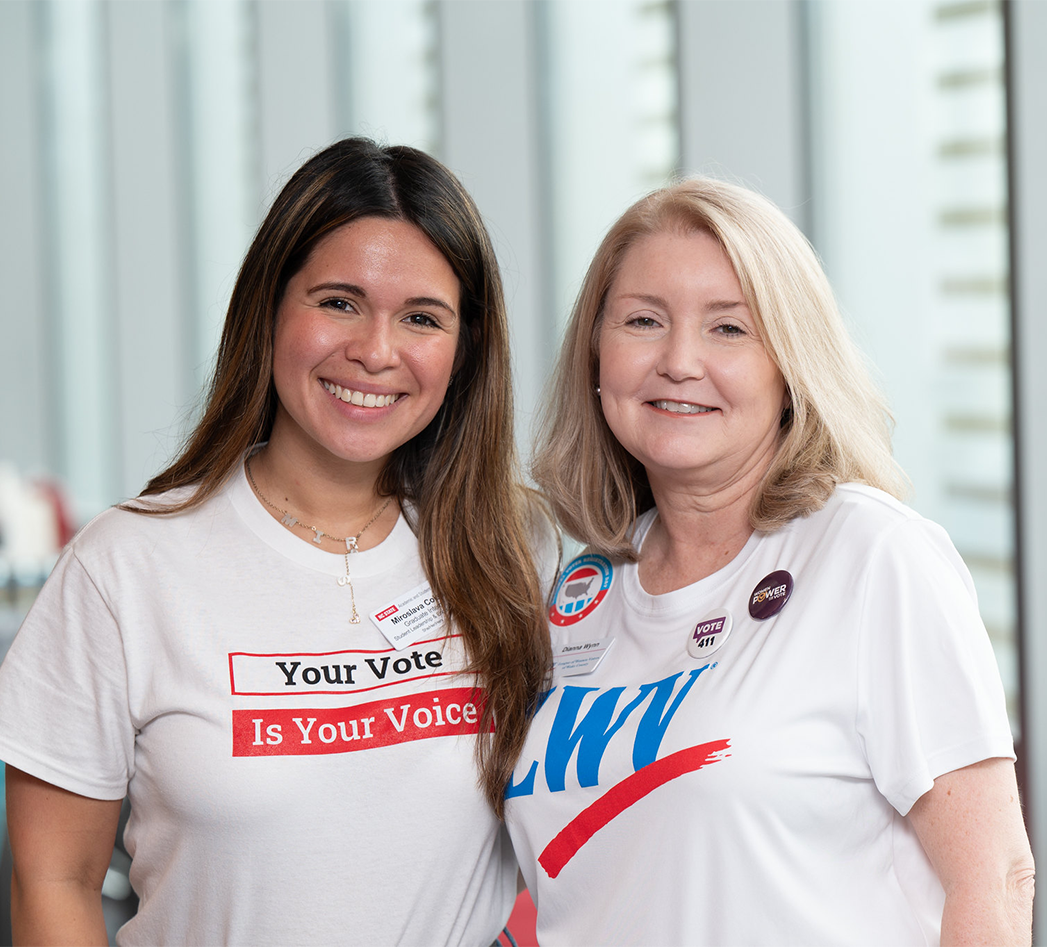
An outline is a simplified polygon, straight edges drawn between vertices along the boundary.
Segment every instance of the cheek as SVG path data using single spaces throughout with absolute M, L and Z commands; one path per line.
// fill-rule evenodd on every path
M 610 395 L 619 393 L 630 385 L 637 375 L 644 372 L 642 349 L 638 346 L 619 343 L 612 339 L 602 339 L 598 349 L 599 367 L 599 384 L 603 393 Z
M 279 366 L 289 369 L 310 369 L 320 362 L 322 358 L 336 347 L 337 343 L 328 320 L 314 317 L 307 313 L 279 316 L 274 337 L 274 369 Z
M 431 344 L 420 344 L 403 353 L 404 357 L 413 367 L 413 372 L 419 384 L 442 395 L 449 384 L 455 365 L 457 342 L 453 339 L 445 339 L 437 347 Z
M 766 358 L 755 361 L 750 358 L 723 360 L 717 367 L 715 378 L 717 386 L 726 397 L 738 404 L 748 402 L 756 412 L 778 416 L 787 402 L 784 381 L 776 366 Z
M 308 314 L 298 313 L 278 319 L 274 340 L 272 374 L 272 381 L 278 400 L 286 407 L 299 402 L 313 383 L 312 374 L 330 353 L 337 348 L 337 341 L 331 337 L 329 321 L 310 318 Z

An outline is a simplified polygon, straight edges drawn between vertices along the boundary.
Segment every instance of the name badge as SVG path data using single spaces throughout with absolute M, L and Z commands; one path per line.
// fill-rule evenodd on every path
M 422 640 L 438 637 L 443 630 L 444 620 L 429 584 L 425 582 L 405 593 L 392 602 L 372 613 L 369 617 L 393 648 L 400 650 Z
M 563 676 L 576 676 L 592 673 L 602 660 L 613 643 L 613 637 L 585 642 L 574 643 L 562 646 L 554 651 L 553 658 L 553 666 L 554 672 Z

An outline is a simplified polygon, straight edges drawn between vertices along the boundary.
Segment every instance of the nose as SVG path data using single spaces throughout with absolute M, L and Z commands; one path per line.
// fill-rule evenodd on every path
M 690 379 L 705 377 L 704 349 L 701 331 L 691 331 L 689 327 L 683 327 L 676 325 L 662 337 L 657 369 L 659 374 L 674 381 L 682 381 Z
M 379 316 L 374 316 L 355 324 L 345 345 L 345 354 L 347 359 L 359 363 L 369 373 L 375 374 L 398 365 L 400 358 L 394 327 L 389 319 Z

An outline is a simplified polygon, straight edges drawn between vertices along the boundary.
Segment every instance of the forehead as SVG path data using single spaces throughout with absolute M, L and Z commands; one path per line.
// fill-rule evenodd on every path
M 732 263 L 717 238 L 707 230 L 672 227 L 639 236 L 623 251 L 608 290 L 608 302 L 624 294 L 660 295 L 671 292 L 704 295 L 708 293 L 745 300 L 741 285 Z
M 450 269 L 450 263 L 423 230 L 415 224 L 401 219 L 372 216 L 367 216 L 341 225 L 323 236 L 313 245 L 306 258 L 305 265 L 322 260 L 328 261 L 340 258 L 355 260 L 362 257 L 396 255 L 402 258 L 418 260 L 420 264 L 434 264 L 438 267 Z

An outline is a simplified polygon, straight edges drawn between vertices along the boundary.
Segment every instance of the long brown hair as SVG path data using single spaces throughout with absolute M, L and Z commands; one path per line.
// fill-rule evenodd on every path
M 321 237 L 363 216 L 396 219 L 416 225 L 444 255 L 461 284 L 461 329 L 453 374 L 443 404 L 427 428 L 394 452 L 378 481 L 379 492 L 408 504 L 429 583 L 452 627 L 462 635 L 478 684 L 487 694 L 476 751 L 485 795 L 499 816 L 503 813 L 503 794 L 522 746 L 530 712 L 551 668 L 551 655 L 544 613 L 545 595 L 532 557 L 532 544 L 542 519 L 531 494 L 521 486 L 515 455 L 508 325 L 500 274 L 490 240 L 475 204 L 452 173 L 432 157 L 407 146 L 380 147 L 368 139 L 352 138 L 335 143 L 306 162 L 280 192 L 249 248 L 234 287 L 203 414 L 179 457 L 145 486 L 143 498 L 178 487 L 194 487 L 188 499 L 140 512 L 172 513 L 198 506 L 219 489 L 253 444 L 268 438 L 278 403 L 271 372 L 276 314 L 286 286 Z
M 595 392 L 599 376 L 599 334 L 607 295 L 629 248 L 641 237 L 662 232 L 707 232 L 717 240 L 731 262 L 768 353 L 784 377 L 789 399 L 774 457 L 750 504 L 749 517 L 753 529 L 770 531 L 824 506 L 838 482 L 864 482 L 901 498 L 907 490 L 907 479 L 891 456 L 889 410 L 844 325 L 830 287 L 813 249 L 795 225 L 770 201 L 745 188 L 708 178 L 692 178 L 652 193 L 633 204 L 609 230 L 590 265 L 569 322 L 554 382 L 548 396 L 532 472 L 566 531 L 596 552 L 632 560 L 638 558 L 629 536 L 634 517 L 655 505 L 645 469 L 617 441 L 607 424 Z

